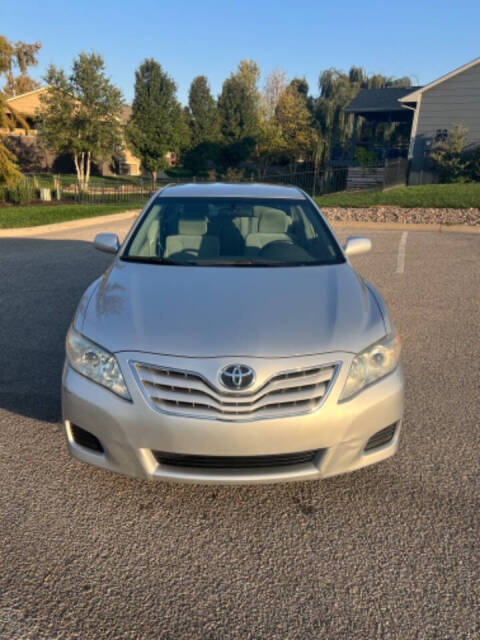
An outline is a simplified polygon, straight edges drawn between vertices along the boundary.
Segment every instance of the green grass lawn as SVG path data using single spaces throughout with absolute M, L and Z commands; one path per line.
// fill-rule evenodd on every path
M 17 228 L 35 226 L 67 221 L 77 219 L 112 214 L 130 210 L 141 209 L 145 203 L 135 202 L 127 202 L 125 203 L 106 205 L 93 205 L 73 204 L 16 206 L 4 207 L 0 207 L 0 228 Z
M 467 184 L 444 184 L 426 185 L 411 187 L 400 187 L 383 192 L 377 191 L 343 192 L 316 198 L 317 203 L 324 207 L 365 207 L 387 205 L 402 207 L 451 208 L 480 208 L 480 183 L 469 183 Z

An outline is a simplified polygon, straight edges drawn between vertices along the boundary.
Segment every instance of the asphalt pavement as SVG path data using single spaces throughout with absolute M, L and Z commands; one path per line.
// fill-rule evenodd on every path
M 41 639 L 302 639 L 319 638 L 480 639 L 480 479 L 480 235 L 413 231 L 368 231 L 374 245 L 370 254 L 353 259 L 354 266 L 383 293 L 402 339 L 406 390 L 406 414 L 400 449 L 395 457 L 376 466 L 327 480 L 294 484 L 232 487 L 149 483 L 89 467 L 69 457 L 60 420 L 60 386 L 64 337 L 82 290 L 108 266 L 111 258 L 94 250 L 90 242 L 97 230 L 127 231 L 129 221 L 23 238 L 0 238 L 0 639 Z

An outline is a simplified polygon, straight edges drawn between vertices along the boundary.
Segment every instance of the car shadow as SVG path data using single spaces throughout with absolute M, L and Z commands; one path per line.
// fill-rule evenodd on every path
M 58 422 L 61 418 L 60 386 L 64 354 L 64 342 L 66 333 L 82 293 L 92 281 L 102 274 L 111 262 L 112 257 L 95 250 L 90 242 L 81 241 L 22 238 L 0 238 L 0 407 L 11 412 L 45 421 Z

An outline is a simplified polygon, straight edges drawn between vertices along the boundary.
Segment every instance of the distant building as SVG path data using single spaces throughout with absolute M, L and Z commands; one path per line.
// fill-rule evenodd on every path
M 47 86 L 8 99 L 7 104 L 12 106 L 26 121 L 29 126 L 29 131 L 22 128 L 16 128 L 12 131 L 0 129 L 0 133 L 6 137 L 7 145 L 15 154 L 23 171 L 51 171 L 66 172 L 72 169 L 73 161 L 67 157 L 59 157 L 53 152 L 43 147 L 37 138 L 36 121 L 36 113 L 41 107 L 40 95 L 47 90 Z M 124 142 L 117 155 L 106 161 L 97 163 L 98 172 L 102 175 L 141 175 L 141 161 L 133 155 Z M 124 126 L 127 122 L 131 113 L 131 106 L 123 105 L 120 120 Z
M 480 57 L 422 87 L 378 89 L 374 90 L 362 89 L 345 109 L 346 113 L 354 114 L 355 124 L 351 147 L 353 152 L 356 142 L 356 124 L 359 116 L 373 124 L 373 133 L 377 123 L 394 122 L 401 123 L 408 128 L 409 143 L 408 148 L 408 184 L 413 185 L 429 183 L 435 180 L 429 153 L 433 144 L 438 140 L 445 139 L 456 125 L 462 125 L 468 129 L 467 150 L 480 145 Z

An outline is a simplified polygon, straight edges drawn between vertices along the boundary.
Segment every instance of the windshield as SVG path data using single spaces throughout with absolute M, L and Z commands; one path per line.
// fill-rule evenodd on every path
M 319 214 L 308 200 L 241 198 L 186 198 L 158 197 L 150 206 L 131 238 L 122 256 L 123 260 L 182 265 L 221 266 L 285 266 L 340 263 L 345 261 L 336 241 Z

